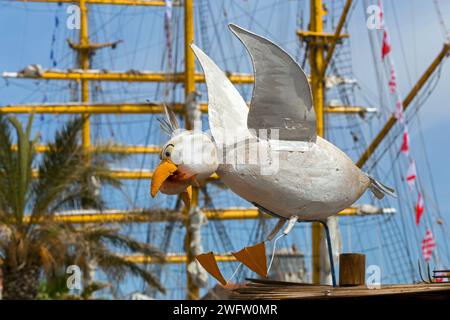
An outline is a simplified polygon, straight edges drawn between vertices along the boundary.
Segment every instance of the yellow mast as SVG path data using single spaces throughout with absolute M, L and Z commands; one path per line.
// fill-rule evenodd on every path
M 319 37 L 312 37 L 309 43 L 310 49 L 310 57 L 309 57 L 311 77 L 311 84 L 314 104 L 317 120 L 317 135 L 323 137 L 324 135 L 324 118 L 323 114 L 324 106 L 324 83 L 322 74 L 324 57 L 324 53 L 323 42 L 319 41 Z M 312 280 L 314 284 L 320 284 L 321 256 L 322 227 L 320 223 L 315 222 L 312 226 Z M 310 5 L 310 31 L 320 34 L 323 32 L 323 7 L 322 0 L 311 0 Z
M 300 37 L 308 37 L 308 42 L 310 50 L 309 62 L 310 64 L 310 80 L 317 121 L 317 135 L 323 137 L 325 133 L 324 114 L 327 110 L 324 106 L 325 102 L 325 91 L 324 82 L 327 68 L 332 58 L 338 40 L 348 37 L 348 35 L 340 34 L 343 28 L 349 11 L 352 4 L 352 0 L 347 0 L 344 7 L 336 29 L 334 34 L 325 33 L 323 29 L 323 18 L 325 14 L 322 0 L 310 0 L 310 19 L 309 32 L 296 32 Z M 321 264 L 321 243 L 323 240 L 323 232 L 321 223 L 313 223 L 312 230 L 312 280 L 314 284 L 320 284 L 320 272 L 323 267 Z M 325 44 L 327 47 L 327 56 L 324 55 Z
M 194 40 L 194 7 L 193 0 L 185 0 L 184 5 L 185 40 L 185 83 L 185 102 L 187 101 L 189 96 L 195 94 L 195 60 L 193 52 L 190 47 L 190 45 Z M 186 217 L 185 224 L 186 233 L 185 238 L 186 265 L 187 285 L 187 299 L 194 300 L 199 298 L 199 287 L 196 285 L 188 271 L 188 265 L 195 260 L 194 254 L 192 251 L 192 236 L 191 229 L 190 211 L 195 209 L 198 205 L 198 188 L 193 186 L 191 203 L 190 208 L 185 208 L 184 213 Z M 192 127 L 194 119 L 189 119 L 188 112 L 188 105 L 185 103 L 185 126 L 187 130 L 195 129 Z
M 89 63 L 89 51 L 85 48 L 89 48 L 88 27 L 88 22 L 86 0 L 79 0 L 80 12 L 80 23 L 81 21 L 80 30 L 80 44 L 79 55 L 79 62 L 81 70 L 87 70 L 90 68 Z M 83 113 L 82 116 L 83 120 L 82 135 L 82 145 L 85 150 L 88 150 L 90 146 L 90 117 L 89 113 Z M 82 79 L 81 82 L 81 100 L 84 104 L 89 102 L 89 84 L 88 80 Z

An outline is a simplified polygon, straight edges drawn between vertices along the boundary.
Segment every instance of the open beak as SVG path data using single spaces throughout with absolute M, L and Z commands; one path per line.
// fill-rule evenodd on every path
M 178 171 L 178 166 L 171 161 L 166 159 L 161 161 L 161 162 L 156 169 L 153 174 L 151 184 L 151 196 L 155 197 L 159 191 L 165 194 L 180 194 L 181 198 L 183 201 L 186 207 L 189 207 L 191 201 L 192 195 L 192 189 L 191 184 L 194 177 L 187 177 Z
M 163 160 L 158 166 L 154 172 L 152 176 L 151 187 L 151 197 L 155 197 L 163 184 L 170 176 L 174 175 L 174 174 L 178 168 L 174 163 L 168 160 Z

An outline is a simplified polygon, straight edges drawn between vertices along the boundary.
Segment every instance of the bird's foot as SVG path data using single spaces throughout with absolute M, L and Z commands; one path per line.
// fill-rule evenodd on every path
M 257 244 L 249 247 L 246 247 L 241 250 L 237 252 L 233 252 L 232 254 L 235 258 L 246 266 L 253 271 L 262 277 L 267 277 L 267 260 L 265 246 L 265 242 L 261 242 Z
M 252 246 L 246 247 L 241 250 L 236 252 L 232 252 L 232 254 L 237 260 L 262 277 L 267 277 L 267 259 L 265 249 L 265 242 L 261 242 L 257 244 Z M 202 265 L 204 269 L 220 283 L 225 286 L 227 282 L 220 271 L 217 263 L 216 258 L 213 252 L 210 252 L 202 254 L 196 256 L 197 261 Z
M 196 256 L 197 261 L 201 264 L 206 271 L 223 285 L 226 286 L 227 282 L 221 273 L 219 268 L 218 267 L 217 262 L 215 256 L 213 252 L 209 252 L 207 253 L 201 254 Z

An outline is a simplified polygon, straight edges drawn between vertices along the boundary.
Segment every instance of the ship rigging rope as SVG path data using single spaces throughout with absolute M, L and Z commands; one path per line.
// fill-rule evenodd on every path
M 428 173 L 429 183 L 431 186 L 432 191 L 431 194 L 432 197 L 428 197 L 428 194 L 424 194 L 424 197 L 428 204 L 434 205 L 434 210 L 429 210 L 432 217 L 445 223 L 445 220 L 443 219 L 442 212 L 439 205 L 435 184 L 433 175 L 431 173 L 431 166 L 428 154 L 426 149 L 426 145 L 424 136 L 421 124 L 421 120 L 418 115 L 421 109 L 424 105 L 426 100 L 431 96 L 431 94 L 436 88 L 440 78 L 443 65 L 442 63 L 436 72 L 430 80 L 427 85 L 427 89 L 418 97 L 413 109 L 414 114 L 409 117 L 409 122 L 414 117 L 417 121 L 421 146 L 422 151 Z M 446 228 L 443 227 L 439 229 L 446 237 L 450 237 L 450 234 Z M 445 252 L 449 253 L 449 246 L 447 241 L 444 241 L 445 247 Z M 430 227 L 434 233 L 434 224 L 429 221 Z M 418 181 L 423 191 L 422 181 Z M 437 243 L 440 244 L 441 242 Z
M 161 63 L 160 68 L 163 69 L 165 65 L 168 73 L 173 72 L 178 72 L 178 66 L 177 62 L 172 66 L 173 70 L 167 69 L 170 67 L 166 62 L 168 54 L 166 45 L 164 48 L 164 52 Z M 145 139 L 144 145 L 148 145 L 153 132 L 157 130 L 151 130 L 155 127 L 152 126 L 155 117 L 151 115 Z M 166 83 L 165 85 L 164 83 L 165 89 L 163 90 L 164 100 L 170 104 L 169 89 L 170 84 Z M 137 203 L 141 180 L 138 180 L 133 202 L 133 207 Z M 147 160 L 148 154 L 144 154 L 141 161 L 140 166 L 140 170 L 143 170 Z M 156 85 L 157 89 L 155 93 L 154 100 L 157 100 L 158 96 L 159 96 L 161 84 L 159 83 Z M 174 61 L 177 61 L 179 49 L 178 46 L 178 40 L 176 43 Z M 179 34 L 180 24 L 177 23 L 175 26 L 176 33 Z M 175 20 L 173 17 L 171 21 L 180 21 L 178 20 L 175 12 Z M 174 92 L 176 88 L 174 83 L 174 85 L 172 89 Z M 157 125 L 156 129 L 159 127 Z M 149 55 L 149 52 L 146 53 Z
M 450 39 L 450 31 L 447 27 L 441 10 L 439 1 L 437 0 L 433 0 L 434 6 L 437 14 L 441 29 L 442 32 L 444 37 L 444 41 L 449 41 Z
M 422 93 L 416 97 L 416 102 L 408 109 L 408 113 L 405 114 L 406 122 L 409 123 L 418 115 L 418 111 L 424 106 L 425 102 L 431 94 L 435 89 L 439 80 L 440 75 L 443 64 L 441 64 L 436 72 L 432 75 L 427 83 L 421 91 Z M 383 144 L 381 151 L 377 151 L 377 156 L 373 158 L 372 163 L 368 170 L 371 171 L 380 162 L 384 155 L 392 146 L 392 145 L 398 138 L 402 133 L 402 129 L 397 127 L 390 135 L 390 141 Z
M 406 54 L 406 52 L 403 39 L 404 38 L 402 33 L 397 13 L 396 6 L 395 6 L 393 1 L 390 1 L 394 18 L 396 26 L 396 28 L 395 28 L 397 32 L 400 45 L 401 52 L 403 60 L 404 66 L 409 84 L 411 86 L 413 85 L 413 81 L 411 76 L 410 69 L 407 62 L 408 60 Z M 415 20 L 413 16 L 412 17 L 413 23 L 415 26 Z M 415 43 L 415 38 L 414 40 L 414 45 Z
M 385 261 L 397 270 L 405 268 L 404 272 L 408 273 L 410 276 L 414 277 L 412 259 L 410 254 L 404 255 L 405 249 L 409 252 L 410 241 L 408 235 L 410 231 L 406 229 L 411 227 L 411 219 L 406 220 L 404 223 L 397 220 L 405 220 L 403 215 L 398 218 L 393 218 L 389 219 L 390 223 L 386 223 L 386 227 L 382 229 L 383 233 L 389 231 L 398 236 L 402 235 L 400 241 L 392 239 L 385 244 L 385 246 L 389 259 Z M 377 80 L 380 101 L 379 105 L 382 106 L 386 105 L 385 100 L 389 101 L 385 88 L 385 81 L 384 72 L 387 72 L 379 64 L 379 58 L 376 54 L 380 45 L 379 40 L 374 32 L 368 30 L 372 56 L 374 60 L 374 64 Z M 390 163 L 394 170 L 394 177 L 402 177 L 398 172 L 403 172 L 400 161 L 394 161 L 398 158 L 398 154 L 390 147 L 397 144 L 389 142 L 395 134 L 391 133 L 385 140 L 381 147 L 386 147 L 382 154 L 389 152 L 390 156 Z M 377 171 L 381 171 L 382 167 L 378 165 L 378 161 L 382 158 L 376 159 L 373 157 L 368 163 L 369 171 L 375 170 L 374 174 L 381 176 Z M 404 194 L 405 183 L 400 183 L 399 179 L 390 179 L 399 193 Z M 406 203 L 402 201 L 398 201 L 400 212 L 410 212 L 411 207 L 405 208 Z M 391 117 L 391 111 L 387 108 L 381 108 L 380 111 L 387 117 Z M 364 14 L 369 2 L 365 1 L 363 6 Z M 410 194 L 406 193 L 404 198 L 410 198 Z M 399 233 L 399 223 L 403 232 Z M 380 150 L 377 150 L 375 156 L 379 155 Z M 403 248 L 400 247 L 400 243 L 404 244 Z M 411 199 L 408 199 L 408 203 L 412 203 Z M 417 234 L 414 234 L 414 235 L 417 240 Z
M 176 222 L 165 222 L 165 230 L 161 237 L 160 247 L 163 252 L 167 252 L 170 248 L 173 236 L 173 232 Z M 165 46 L 163 52 L 160 69 L 164 69 L 165 66 L 167 72 L 177 72 L 178 64 L 177 64 L 179 49 L 179 41 L 175 41 L 175 46 L 174 50 L 175 52 L 174 59 L 175 63 L 172 67 L 166 62 L 169 54 L 167 51 L 169 47 Z M 165 83 L 163 90 L 163 100 L 169 102 L 171 91 L 175 92 L 177 84 L 173 84 L 172 89 L 170 83 Z M 148 127 L 144 145 L 148 145 L 150 138 L 157 128 L 152 130 L 155 116 L 150 116 L 151 120 Z M 175 21 L 175 24 L 172 24 L 172 31 L 175 29 L 177 36 L 179 36 L 180 30 L 180 25 L 177 12 L 175 12 L 172 17 L 172 23 Z M 151 223 L 147 223 L 147 229 L 146 242 L 148 243 L 153 242 L 149 235 L 154 233 L 153 232 L 155 226 Z M 135 189 L 135 193 L 133 203 L 133 207 L 135 207 L 137 203 L 141 180 L 139 180 Z M 153 266 L 153 271 L 161 278 L 163 268 L 161 265 Z M 140 166 L 141 170 L 143 169 L 147 161 L 148 156 L 146 153 L 142 158 Z M 154 99 L 157 100 L 157 98 L 160 94 L 161 85 L 159 82 L 156 86 L 157 88 Z M 180 205 L 181 203 L 178 197 L 175 204 L 175 210 L 180 210 Z M 142 280 L 142 287 L 145 288 L 146 284 Z M 137 52 L 137 44 L 135 50 Z M 174 38 L 178 40 L 178 37 Z M 145 61 L 147 61 L 146 57 Z
M 442 66 L 442 62 L 438 70 L 433 74 L 431 79 L 429 80 L 416 98 L 413 104 L 408 113 L 406 117 L 408 124 L 415 117 L 419 110 L 424 104 L 426 100 L 430 95 L 435 88 L 439 79 Z M 434 231 L 434 223 L 432 223 L 431 218 L 436 216 L 436 215 L 441 216 L 440 208 L 436 207 L 437 210 L 435 215 L 432 209 L 430 211 L 430 215 L 425 216 L 426 225 Z M 433 191 L 433 196 L 435 197 L 434 202 L 437 202 L 434 181 L 433 177 L 431 175 L 431 167 L 427 165 L 428 174 Z M 410 199 L 407 201 L 414 204 L 415 200 L 410 198 L 410 193 L 406 189 L 403 194 Z M 416 247 L 420 249 L 421 240 L 416 237 Z M 435 250 L 436 258 L 436 262 L 439 263 L 441 261 L 437 254 L 441 250 Z M 422 181 L 418 181 L 419 190 L 424 190 L 422 183 Z M 426 152 L 423 148 L 425 146 L 422 140 L 422 152 Z M 448 254 L 448 246 L 446 243 L 446 251 Z M 416 117 L 416 118 L 419 122 L 421 120 Z M 441 231 L 445 232 L 443 227 Z M 427 159 L 428 159 L 428 155 L 425 155 Z M 398 133 L 393 136 L 398 136 Z M 413 210 L 415 205 L 412 205 Z M 413 231 L 414 235 L 417 233 Z M 403 184 L 402 187 L 406 187 Z M 403 43 L 400 44 L 403 46 Z M 396 130 L 399 132 L 400 130 Z M 427 198 L 425 194 L 425 198 Z

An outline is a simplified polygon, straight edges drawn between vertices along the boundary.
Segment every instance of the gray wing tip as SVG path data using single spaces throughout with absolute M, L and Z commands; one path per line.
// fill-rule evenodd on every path
M 237 25 L 233 23 L 229 23 L 228 26 L 228 28 L 232 31 L 239 30 L 243 29 Z
M 268 41 L 271 42 L 271 41 L 248 30 L 233 23 L 229 23 L 228 26 L 229 30 L 240 39 L 241 39 L 240 35 L 244 34 L 263 39 Z
M 249 42 L 245 38 L 246 35 L 253 39 L 276 48 L 279 53 L 285 56 L 293 62 L 299 69 L 303 74 L 306 80 L 308 79 L 307 75 L 303 69 L 295 60 L 292 56 L 279 45 L 270 39 L 245 29 L 233 23 L 229 23 L 228 26 L 230 30 L 242 43 L 252 57 L 253 55 L 249 46 Z
M 312 94 L 307 75 L 295 59 L 280 46 L 271 40 L 246 29 L 229 22 L 228 28 L 241 42 L 250 56 L 252 60 L 255 77 L 255 85 L 252 98 L 252 105 L 254 104 L 255 96 L 266 97 L 270 95 L 270 88 L 265 88 L 263 93 L 261 90 L 264 86 L 258 85 L 258 75 L 256 71 L 257 65 L 260 66 L 260 77 L 267 79 L 271 78 L 273 73 L 270 66 L 278 66 L 278 64 L 289 67 L 282 69 L 281 79 L 283 80 L 286 87 L 290 87 L 297 92 L 303 92 L 302 97 L 298 93 L 296 101 L 305 105 L 304 109 L 306 114 L 305 120 L 299 114 L 298 121 L 302 121 L 308 124 L 302 126 L 308 128 L 308 140 L 312 141 L 316 141 L 316 122 Z M 248 125 L 252 122 L 251 117 L 260 118 L 255 110 L 249 114 Z M 299 80 L 295 85 L 291 85 L 294 78 Z M 284 137 L 293 136 L 293 133 L 286 133 Z M 285 108 L 284 112 L 293 112 Z M 260 124 L 259 120 L 254 120 Z M 270 59 L 267 55 L 271 55 Z

